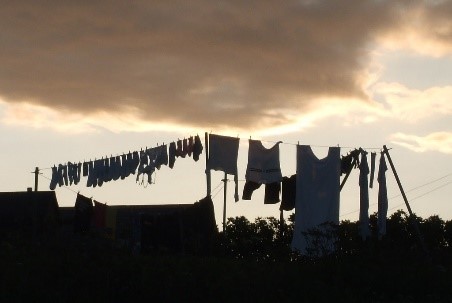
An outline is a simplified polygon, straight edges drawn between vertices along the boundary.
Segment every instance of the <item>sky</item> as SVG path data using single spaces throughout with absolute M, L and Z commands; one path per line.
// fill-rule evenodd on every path
M 282 175 L 290 175 L 296 172 L 296 143 L 310 145 L 320 159 L 326 155 L 328 146 L 340 146 L 342 156 L 359 147 L 378 152 L 387 145 L 414 212 L 423 217 L 438 215 L 444 219 L 452 219 L 452 20 L 452 1 L 409 1 L 361 0 L 339 1 L 185 1 L 158 2 L 142 1 L 21 1 L 4 1 L 0 14 L 0 133 L 2 147 L 3 171 L 0 175 L 0 191 L 21 191 L 34 185 L 33 168 L 40 167 L 39 190 L 48 190 L 52 166 L 60 163 L 84 161 L 155 146 L 198 134 L 204 139 L 205 132 L 241 138 L 238 163 L 240 192 L 243 188 L 249 138 L 261 140 L 267 148 L 280 141 Z M 190 158 L 176 160 L 174 168 L 162 167 L 155 176 L 155 183 L 145 187 L 136 183 L 134 178 L 108 183 L 100 188 L 87 188 L 83 181 L 77 186 L 56 188 L 60 206 L 73 206 L 77 192 L 108 204 L 154 204 L 193 203 L 206 195 L 205 158 L 204 152 L 197 163 Z M 278 216 L 278 205 L 263 205 L 263 189 L 255 191 L 251 201 L 233 202 L 233 182 L 227 182 L 227 217 L 243 215 L 249 218 Z M 357 220 L 359 207 L 358 170 L 354 170 L 341 193 L 340 219 Z M 212 187 L 217 223 L 221 221 L 223 209 L 222 172 L 212 172 Z M 390 214 L 399 209 L 406 210 L 394 177 L 389 169 L 387 175 Z M 376 211 L 378 185 L 370 193 L 371 213 Z

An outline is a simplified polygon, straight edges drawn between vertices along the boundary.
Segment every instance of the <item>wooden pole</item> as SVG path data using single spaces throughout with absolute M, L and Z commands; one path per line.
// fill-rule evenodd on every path
M 228 174 L 224 173 L 224 179 L 222 180 L 224 183 L 224 199 L 223 216 L 223 233 L 225 233 L 226 227 L 226 210 L 227 192 L 227 181 L 228 183 L 227 175 Z
M 353 169 L 354 165 L 355 167 L 356 159 L 354 159 L 351 165 L 352 167 L 349 172 L 347 172 L 346 176 L 344 178 L 341 183 L 340 187 L 340 191 L 341 191 L 347 180 L 350 174 Z
M 207 196 L 210 196 L 211 194 L 211 174 L 210 170 L 208 166 L 209 158 L 209 136 L 207 132 L 205 132 L 205 143 L 206 161 L 206 168 L 205 172 L 206 174 L 207 192 Z
M 422 248 L 427 257 L 429 257 L 429 254 L 425 245 L 424 239 L 421 233 L 417 222 L 411 208 L 405 193 L 400 180 L 393 163 L 386 145 L 383 146 L 384 153 L 387 157 L 389 163 L 396 180 L 400 191 L 404 200 L 406 206 L 408 210 L 410 216 L 410 220 L 414 228 L 420 242 Z
M 38 181 L 39 173 L 39 169 L 40 168 L 36 167 L 34 172 L 35 176 L 35 182 L 34 191 L 38 191 Z

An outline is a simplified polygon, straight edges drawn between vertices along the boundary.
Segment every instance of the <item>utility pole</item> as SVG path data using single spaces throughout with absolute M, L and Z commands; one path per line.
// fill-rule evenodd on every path
M 38 181 L 39 173 L 39 169 L 40 168 L 36 167 L 34 172 L 35 178 L 35 180 L 34 191 L 38 191 Z

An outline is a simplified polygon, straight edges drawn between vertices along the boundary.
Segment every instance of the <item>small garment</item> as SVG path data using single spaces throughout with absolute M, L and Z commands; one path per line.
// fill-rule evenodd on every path
M 292 249 L 299 252 L 304 255 L 320 256 L 327 253 L 334 251 L 334 233 L 334 226 L 339 224 L 340 177 L 341 173 L 340 147 L 329 147 L 327 158 L 318 159 L 313 152 L 310 146 L 300 144 L 297 148 L 297 167 L 296 190 L 295 217 L 295 224 L 292 242 Z M 320 233 L 310 233 L 313 229 Z
M 199 135 L 196 135 L 194 140 L 193 149 L 193 159 L 197 162 L 199 159 L 199 157 L 202 152 L 203 148 L 202 143 L 200 139 Z
M 382 151 L 380 158 L 379 169 L 377 180 L 379 184 L 378 197 L 378 223 L 377 221 L 378 229 L 378 233 L 380 240 L 386 233 L 386 222 L 388 207 L 388 202 L 386 182 L 386 178 L 385 174 L 387 169 L 385 158 Z
M 275 182 L 273 183 L 265 184 L 265 189 L 264 204 L 274 204 L 280 202 L 279 198 L 280 188 L 281 190 L 280 182 Z M 251 200 L 252 194 L 252 193 L 262 185 L 262 183 L 252 182 L 254 181 L 246 181 L 243 192 L 242 196 L 242 200 Z
M 171 142 L 169 146 L 169 151 L 168 149 L 169 155 L 169 166 L 171 169 L 175 166 L 174 165 L 176 158 L 176 144 L 175 142 Z
M 82 163 L 79 162 L 78 164 L 75 164 L 73 180 L 74 180 L 74 184 L 77 186 L 81 179 L 81 177 Z
M 52 168 L 52 176 L 51 181 L 49 186 L 50 190 L 55 190 L 56 186 L 58 183 L 59 177 L 58 172 L 58 168 L 54 165 Z
M 91 199 L 79 194 L 78 193 L 75 204 L 74 227 L 74 232 L 77 233 L 85 234 L 90 231 L 91 222 L 93 211 L 93 205 Z
M 375 169 L 376 153 L 377 152 L 371 152 L 371 163 L 370 178 L 370 182 L 369 187 L 372 188 L 373 188 L 374 175 Z
M 293 210 L 295 208 L 296 190 L 296 174 L 295 174 L 290 177 L 283 177 L 282 180 L 282 186 L 281 201 L 280 210 L 289 211 Z
M 234 198 L 236 202 L 239 200 L 238 189 L 238 177 L 237 164 L 239 144 L 239 138 L 230 137 L 212 134 L 209 134 L 209 156 L 208 160 L 207 169 L 213 170 L 222 171 L 228 174 L 234 175 L 235 191 Z
M 363 240 L 370 237 L 369 218 L 368 210 L 369 208 L 369 199 L 368 180 L 369 168 L 367 160 L 367 152 L 363 151 L 361 153 L 361 162 L 359 167 L 360 171 L 359 177 L 360 195 L 360 213 L 359 218 L 360 234 Z
M 176 153 L 176 157 L 182 157 L 183 153 L 183 144 L 182 140 L 179 139 L 176 144 L 177 146 Z
M 252 194 L 253 192 L 261 186 L 261 183 L 259 183 L 251 181 L 246 181 L 244 187 L 243 193 L 242 196 L 242 200 L 251 200 Z
M 192 157 L 191 156 L 193 151 L 194 143 L 194 139 L 191 135 L 188 140 L 187 151 L 188 156 Z
M 89 172 L 88 166 L 88 162 L 84 161 L 86 162 L 83 162 L 83 176 L 86 177 L 88 176 Z
M 120 175 L 121 180 L 123 180 L 130 175 L 127 168 L 128 163 L 127 160 L 127 156 L 126 154 L 122 154 L 121 157 Z
M 188 155 L 188 141 L 185 137 L 183 140 L 182 147 L 182 153 L 181 157 L 184 158 Z
M 92 161 L 88 161 L 90 162 L 87 162 L 87 167 L 88 175 L 87 182 L 86 186 L 89 187 L 95 187 L 95 182 L 97 185 L 97 180 L 95 179 L 94 166 L 93 162 Z
M 264 204 L 275 204 L 279 202 L 280 202 L 280 197 L 279 199 L 281 188 L 281 183 L 279 182 L 272 182 L 274 183 L 269 183 L 265 185 L 265 189 Z
M 277 182 L 281 182 L 282 176 L 280 167 L 279 148 L 279 142 L 272 147 L 268 149 L 262 145 L 261 141 L 255 140 L 249 140 L 248 163 L 245 178 L 247 181 L 251 181 L 264 184 Z

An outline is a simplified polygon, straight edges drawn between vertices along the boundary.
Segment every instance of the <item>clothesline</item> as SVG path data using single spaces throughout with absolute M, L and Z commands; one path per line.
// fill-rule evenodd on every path
M 406 191 L 406 193 L 412 192 L 416 190 L 432 184 L 439 181 L 444 179 L 450 176 L 452 176 L 452 173 L 448 173 L 448 174 L 428 182 L 412 188 Z M 425 193 L 410 199 L 412 201 L 421 197 L 425 196 L 425 195 L 444 187 L 445 186 L 451 183 L 452 183 L 452 181 L 447 183 L 446 183 L 435 188 Z M 341 217 L 355 213 L 359 212 L 359 209 L 352 211 L 340 215 L 340 218 Z M 388 198 L 388 200 L 390 200 L 398 198 L 402 196 L 401 194 L 398 194 Z M 405 204 L 399 204 L 387 210 L 391 210 L 403 205 Z M 378 204 L 379 203 L 373 203 L 368 206 L 374 206 Z

